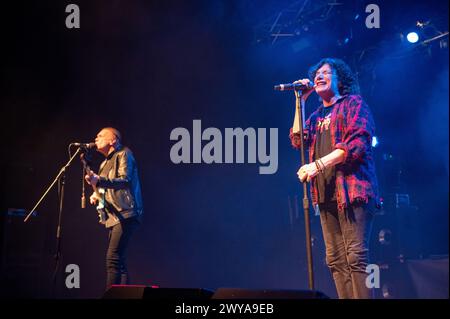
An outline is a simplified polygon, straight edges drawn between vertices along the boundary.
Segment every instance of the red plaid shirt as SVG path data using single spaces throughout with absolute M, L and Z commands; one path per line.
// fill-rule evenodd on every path
M 343 149 L 345 158 L 343 162 L 335 166 L 336 174 L 336 195 L 339 211 L 342 211 L 349 203 L 362 202 L 367 203 L 371 197 L 379 205 L 378 191 L 378 187 L 373 156 L 373 152 L 371 144 L 375 129 L 374 122 L 369 108 L 360 95 L 348 95 L 338 100 L 334 106 L 331 115 L 330 129 L 331 143 L 334 149 Z M 317 125 L 317 119 L 324 106 L 322 105 L 314 112 L 313 112 L 305 123 L 304 137 L 305 145 L 309 150 L 309 162 L 314 162 Z M 311 185 L 311 192 L 312 202 L 315 207 L 318 203 L 318 192 L 316 179 L 313 178 Z M 293 134 L 292 127 L 290 133 L 291 144 L 295 148 L 300 148 L 301 139 L 298 133 Z

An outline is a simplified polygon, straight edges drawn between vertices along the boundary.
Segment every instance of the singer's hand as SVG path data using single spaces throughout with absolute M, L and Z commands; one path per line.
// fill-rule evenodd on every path
M 93 193 L 90 197 L 90 204 L 95 205 L 97 204 L 98 200 L 98 199 L 95 193 Z
M 311 80 L 307 79 L 300 79 L 292 83 L 296 84 L 300 84 L 305 85 L 311 88 L 309 89 L 307 89 L 303 91 L 302 98 L 304 100 L 306 100 L 309 96 L 314 90 L 314 84 Z
M 93 173 L 85 175 L 85 179 L 88 184 L 94 187 L 96 187 L 97 183 L 98 183 L 99 177 L 97 174 Z
M 317 167 L 316 167 L 315 163 L 309 163 L 311 164 L 306 164 L 301 167 L 298 171 L 297 174 L 301 182 L 308 181 L 306 182 L 310 182 L 312 178 L 316 176 L 318 173 Z

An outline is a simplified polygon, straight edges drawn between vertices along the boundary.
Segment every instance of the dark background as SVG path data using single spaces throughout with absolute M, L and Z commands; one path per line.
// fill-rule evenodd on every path
M 376 150 L 381 193 L 388 203 L 396 193 L 406 193 L 417 210 L 414 218 L 419 230 L 413 234 L 419 243 L 410 257 L 418 258 L 448 254 L 448 36 L 425 45 L 407 43 L 402 36 L 414 28 L 417 20 L 428 21 L 436 28 L 423 30 L 423 40 L 448 30 L 448 1 L 377 1 L 381 11 L 381 29 L 368 29 L 364 26 L 366 1 L 340 1 L 341 5 L 314 10 L 308 2 L 301 20 L 289 20 L 289 8 L 298 8 L 303 1 L 124 1 L 78 1 L 13 1 L 1 9 L 2 46 L 1 133 L 4 144 L 2 155 L 3 181 L 1 194 L 2 213 L 11 208 L 31 209 L 68 158 L 67 147 L 71 141 L 91 142 L 101 127 L 112 126 L 121 131 L 126 145 L 132 149 L 137 159 L 144 197 L 145 217 L 129 248 L 129 267 L 133 283 L 170 287 L 307 289 L 307 280 L 302 211 L 297 218 L 295 198 L 302 195 L 296 172 L 299 167 L 299 155 L 289 146 L 288 131 L 292 123 L 295 100 L 292 93 L 273 92 L 273 85 L 306 77 L 309 66 L 326 56 L 344 58 L 358 74 L 362 94 L 373 112 L 380 144 Z M 76 160 L 67 172 L 62 227 L 62 264 L 55 289 L 51 289 L 57 218 L 56 187 L 45 199 L 29 224 L 17 223 L 15 235 L 41 252 L 33 265 L 22 262 L 19 267 L 23 282 L 16 288 L 38 297 L 94 298 L 102 295 L 105 278 L 104 265 L 107 233 L 97 222 L 95 208 L 80 209 L 81 165 Z M 173 164 L 170 160 L 170 131 L 179 126 L 192 131 L 192 119 L 202 119 L 202 128 L 215 127 L 223 131 L 227 127 L 279 128 L 278 172 L 272 175 L 258 175 L 258 164 Z M 318 217 L 312 217 L 317 288 L 335 297 L 331 278 L 324 264 L 323 245 Z M 69 290 L 64 287 L 64 266 L 77 263 L 81 270 L 81 288 Z M 81 10 L 81 29 L 67 29 L 65 6 L 75 2 Z M 293 36 L 274 39 L 270 27 L 282 10 L 284 19 L 278 30 L 292 32 Z M 307 106 L 307 115 L 318 105 L 317 96 L 313 96 Z M 95 164 L 100 164 L 101 156 L 95 155 Z

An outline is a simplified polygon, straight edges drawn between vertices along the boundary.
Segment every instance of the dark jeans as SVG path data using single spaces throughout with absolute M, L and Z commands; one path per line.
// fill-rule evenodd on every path
M 339 298 L 342 299 L 352 298 L 357 299 L 368 299 L 373 297 L 373 290 L 366 287 L 366 279 L 367 277 L 366 268 L 369 263 L 369 242 L 375 205 L 371 200 L 368 204 L 360 204 L 349 207 L 343 213 L 338 213 L 336 202 L 319 205 L 320 209 L 320 216 L 326 251 L 326 262 L 331 271 L 335 284 Z
M 114 284 L 129 284 L 129 277 L 126 264 L 126 257 L 127 247 L 131 236 L 139 224 L 135 217 L 123 220 L 118 224 L 110 228 L 109 235 L 109 241 L 106 259 L 107 276 L 106 289 L 107 289 Z

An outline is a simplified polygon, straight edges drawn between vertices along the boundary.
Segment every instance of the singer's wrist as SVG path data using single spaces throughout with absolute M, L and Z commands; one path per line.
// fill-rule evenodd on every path
M 332 167 L 343 162 L 344 158 L 344 151 L 340 149 L 336 149 L 329 154 L 320 158 L 320 160 L 323 164 L 325 168 Z

